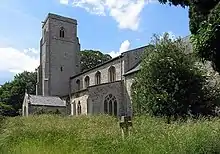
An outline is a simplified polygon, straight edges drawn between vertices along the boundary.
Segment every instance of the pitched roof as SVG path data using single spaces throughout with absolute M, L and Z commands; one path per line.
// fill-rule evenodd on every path
M 34 105 L 38 105 L 51 106 L 56 106 L 65 107 L 66 105 L 59 97 L 47 96 L 31 95 L 29 95 L 30 100 L 30 104 Z
M 124 74 L 124 76 L 135 73 L 136 72 L 140 70 L 141 64 L 140 63 L 134 67 Z
M 190 41 L 190 35 L 188 36 L 182 38 L 182 39 L 184 43 L 186 43 L 187 46 L 188 44 L 187 49 L 189 49 L 185 52 L 190 53 L 192 52 L 192 45 Z M 141 69 L 141 66 L 139 62 L 138 64 L 124 74 L 124 76 L 129 75 L 135 73 Z
M 149 47 L 149 45 L 144 45 L 146 46 L 143 46 L 129 50 L 122 53 L 120 55 L 109 60 L 95 66 L 82 72 L 81 72 L 78 74 L 70 77 L 70 79 L 72 79 L 83 74 L 88 72 L 94 69 L 102 66 L 111 62 L 115 60 L 117 60 L 123 57 L 123 55 L 129 52 L 130 52 L 140 49 Z

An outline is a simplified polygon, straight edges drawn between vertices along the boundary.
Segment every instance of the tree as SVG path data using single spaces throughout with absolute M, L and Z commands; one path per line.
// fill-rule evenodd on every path
M 211 88 L 213 88 L 207 81 L 206 72 L 202 70 L 196 62 L 197 58 L 193 58 L 193 54 L 190 55 L 190 59 L 186 52 L 187 46 L 179 39 L 174 41 L 170 39 L 168 33 L 166 33 L 161 40 L 157 35 L 154 41 L 154 50 L 150 49 L 149 51 L 147 48 L 141 63 L 141 69 L 136 78 L 132 93 L 133 103 L 135 105 L 134 109 L 138 112 L 144 113 L 148 113 L 155 116 L 166 116 L 169 120 L 173 115 L 175 118 L 180 117 L 185 117 L 190 114 L 198 116 L 199 115 L 208 115 L 212 114 L 220 95 L 219 90 L 214 89 L 217 93 L 217 95 L 212 95 Z
M 85 71 L 86 70 L 94 67 L 100 64 L 101 64 L 106 61 L 110 60 L 112 57 L 110 55 L 101 53 L 100 51 L 88 50 L 84 50 L 80 52 L 81 60 L 81 71 Z
M 35 85 L 36 85 L 37 76 L 36 72 L 29 72 L 25 71 L 21 73 L 16 75 L 15 74 L 14 80 L 10 82 L 6 82 L 5 84 L 0 87 L 0 115 L 11 116 L 15 116 L 19 114 L 19 110 L 20 108 L 21 110 L 24 97 L 25 90 L 27 89 L 30 94 L 35 94 L 36 89 Z M 111 56 L 107 54 L 103 54 L 99 51 L 87 50 L 85 50 L 80 52 L 81 56 L 81 67 L 82 71 L 89 69 L 93 67 L 106 61 L 111 59 Z
M 214 69 L 215 70 L 220 73 L 220 44 L 219 46 L 220 38 L 220 0 L 159 0 L 160 3 L 164 4 L 168 3 L 171 5 L 180 5 L 183 7 L 189 6 L 190 29 L 192 36 L 191 35 L 194 50 L 200 57 L 203 61 L 206 60 L 211 61 Z
M 10 116 L 15 116 L 19 114 L 19 109 L 21 109 L 25 91 L 27 89 L 30 94 L 35 94 L 36 78 L 36 74 L 35 72 L 31 72 L 23 71 L 25 72 L 15 75 L 15 76 L 13 81 L 5 83 L 1 88 L 0 86 L 0 105 L 2 114 Z

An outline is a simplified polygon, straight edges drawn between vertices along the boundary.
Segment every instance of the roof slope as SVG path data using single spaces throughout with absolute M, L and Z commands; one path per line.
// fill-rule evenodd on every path
M 30 95 L 29 94 L 30 104 L 34 105 L 38 105 L 51 106 L 57 106 L 64 107 L 67 105 L 58 97 L 46 96 Z
M 129 75 L 135 73 L 141 69 L 141 64 L 140 63 L 134 67 L 124 74 L 124 76 Z
M 192 45 L 190 41 L 190 35 L 182 38 L 183 44 L 184 42 L 187 46 L 186 49 L 186 53 L 191 53 L 192 51 Z M 132 74 L 138 72 L 141 68 L 141 64 L 139 63 L 127 72 L 124 74 L 124 76 Z

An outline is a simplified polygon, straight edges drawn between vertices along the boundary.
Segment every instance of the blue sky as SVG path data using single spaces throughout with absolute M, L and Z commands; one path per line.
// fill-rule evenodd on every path
M 188 26 L 189 21 L 188 16 L 188 9 L 184 9 L 179 7 L 172 7 L 168 5 L 160 5 L 154 0 L 147 1 L 145 0 L 71 0 L 37 0 L 33 1 L 27 0 L 0 0 L 0 54 L 0 84 L 1 84 L 12 79 L 15 74 L 25 70 L 32 71 L 39 63 L 39 41 L 41 37 L 41 23 L 46 17 L 49 12 L 77 19 L 78 23 L 78 36 L 80 40 L 81 49 L 92 49 L 99 50 L 104 53 L 108 53 L 113 56 L 116 56 L 122 52 L 127 50 L 146 45 L 149 43 L 153 33 L 161 34 L 165 32 L 169 32 L 176 36 L 185 36 L 190 34 Z

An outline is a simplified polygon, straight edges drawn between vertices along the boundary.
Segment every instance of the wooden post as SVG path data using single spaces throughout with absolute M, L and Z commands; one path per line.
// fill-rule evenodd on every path
M 132 127 L 132 124 L 131 117 L 127 116 L 121 116 L 120 126 L 122 133 L 122 139 L 124 140 L 125 137 L 130 136 L 130 129 L 128 128 Z

